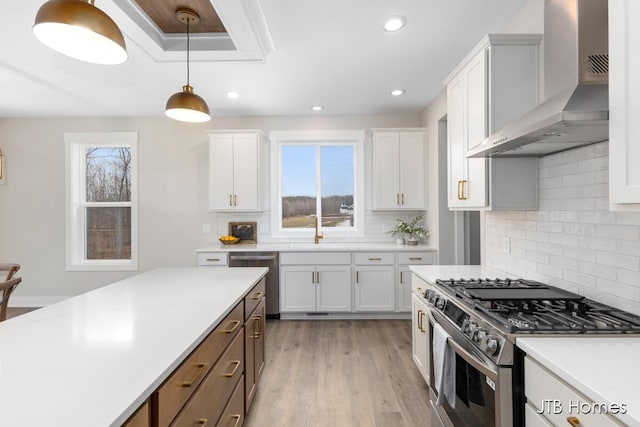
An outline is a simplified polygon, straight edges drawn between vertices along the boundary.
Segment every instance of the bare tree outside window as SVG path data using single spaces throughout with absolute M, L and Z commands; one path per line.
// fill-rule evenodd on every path
M 131 163 L 132 159 L 130 147 L 94 147 L 85 149 L 86 173 L 86 199 L 87 205 L 85 209 L 86 239 L 86 259 L 131 259 L 131 253 L 131 175 Z

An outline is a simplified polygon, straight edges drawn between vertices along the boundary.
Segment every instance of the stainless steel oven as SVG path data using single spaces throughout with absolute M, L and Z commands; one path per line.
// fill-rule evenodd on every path
M 464 426 L 483 427 L 505 427 L 513 425 L 512 378 L 512 367 L 500 367 L 479 351 L 469 341 L 467 337 L 454 327 L 446 316 L 435 310 L 430 310 L 429 319 L 430 335 L 433 336 L 433 327 L 437 322 L 449 335 L 448 343 L 455 353 L 455 379 L 456 388 L 455 409 L 450 406 L 446 398 L 441 406 L 435 406 L 438 396 L 435 385 L 433 347 L 433 341 L 429 342 L 430 361 L 430 401 L 432 408 L 432 421 L 431 426 L 460 427 Z

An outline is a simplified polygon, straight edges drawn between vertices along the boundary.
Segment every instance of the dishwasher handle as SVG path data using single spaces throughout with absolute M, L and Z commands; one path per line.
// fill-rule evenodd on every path
M 233 261 L 258 261 L 275 260 L 277 256 L 273 255 L 256 255 L 258 256 L 250 255 L 230 255 L 230 260 Z

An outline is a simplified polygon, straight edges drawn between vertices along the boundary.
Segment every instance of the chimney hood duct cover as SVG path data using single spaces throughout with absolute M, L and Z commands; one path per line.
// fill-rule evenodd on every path
M 608 140 L 609 135 L 608 77 L 608 0 L 549 0 L 545 6 L 545 93 L 548 98 L 528 113 L 493 134 L 467 152 L 467 157 L 543 156 L 581 146 Z

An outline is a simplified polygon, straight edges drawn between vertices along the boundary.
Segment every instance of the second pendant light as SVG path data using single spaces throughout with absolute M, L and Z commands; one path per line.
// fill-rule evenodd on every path
M 208 106 L 204 100 L 193 92 L 193 88 L 189 83 L 189 63 L 190 41 L 190 26 L 199 23 L 199 17 L 197 13 L 191 9 L 181 8 L 176 11 L 176 18 L 181 22 L 187 24 L 187 84 L 183 87 L 183 91 L 174 94 L 167 101 L 165 113 L 168 117 L 179 121 L 200 123 L 209 121 L 211 118 Z

